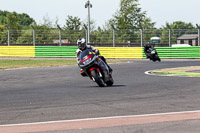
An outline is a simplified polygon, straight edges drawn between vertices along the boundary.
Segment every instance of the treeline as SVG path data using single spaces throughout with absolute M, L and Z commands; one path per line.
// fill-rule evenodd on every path
M 91 22 L 91 42 L 98 43 L 111 43 L 113 39 L 112 31 L 113 33 L 112 24 L 115 28 L 116 32 L 116 42 L 121 43 L 128 43 L 126 42 L 135 43 L 140 43 L 141 29 L 143 29 L 143 36 L 144 42 L 149 42 L 151 37 L 156 36 L 161 38 L 161 43 L 168 43 L 169 33 L 168 26 L 170 26 L 172 30 L 172 42 L 176 42 L 176 38 L 184 34 L 194 34 L 197 32 L 197 28 L 193 24 L 180 21 L 178 21 L 171 23 L 167 23 L 163 26 L 159 28 L 155 28 L 156 21 L 155 23 L 147 16 L 146 12 L 142 10 L 139 6 L 138 0 L 121 0 L 119 9 L 116 12 L 111 19 L 107 21 L 103 27 L 96 27 L 94 19 Z M 0 9 L 0 43 L 2 44 L 7 42 L 7 31 L 6 24 L 10 28 L 11 32 L 11 43 L 31 43 L 33 35 L 31 24 L 35 27 L 36 31 L 36 43 L 53 43 L 53 40 L 58 40 L 58 35 L 59 33 L 57 28 L 58 20 L 53 22 L 47 17 L 49 16 L 44 17 L 42 24 L 37 24 L 35 20 L 25 13 L 19 14 L 15 12 L 1 11 Z M 87 24 L 81 20 L 78 16 L 71 16 L 67 16 L 65 25 L 62 27 L 62 39 L 71 42 L 75 42 L 78 37 L 85 37 L 85 30 L 83 24 Z

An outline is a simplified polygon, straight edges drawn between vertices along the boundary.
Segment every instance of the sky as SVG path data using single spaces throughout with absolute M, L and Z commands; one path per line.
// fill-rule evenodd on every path
M 0 10 L 4 10 L 12 12 L 14 11 L 18 13 L 27 13 L 31 17 L 39 24 L 43 24 L 43 18 L 48 16 L 53 23 L 55 23 L 57 17 L 58 19 L 58 24 L 62 27 L 65 23 L 68 15 L 73 16 L 77 16 L 83 21 L 87 22 L 88 10 L 84 7 L 86 0 L 0 0 Z M 200 10 L 199 6 L 200 4 L 200 0 L 139 0 L 139 6 L 142 10 L 147 12 L 147 17 L 150 17 L 153 22 L 156 22 L 156 27 L 158 28 L 164 26 L 167 22 L 171 23 L 177 21 L 183 21 L 189 23 L 189 22 L 195 25 L 200 23 L 200 14 L 199 16 Z M 112 18 L 113 14 L 119 9 L 120 0 L 90 0 L 93 6 L 91 10 L 91 19 L 94 20 L 97 26 L 103 26 L 108 20 Z

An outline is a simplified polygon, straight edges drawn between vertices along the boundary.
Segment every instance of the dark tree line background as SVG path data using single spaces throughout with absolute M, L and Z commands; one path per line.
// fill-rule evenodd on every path
M 175 42 L 176 38 L 184 34 L 192 34 L 196 33 L 197 29 L 193 24 L 180 21 L 176 21 L 172 23 L 167 23 L 163 26 L 159 28 L 155 28 L 156 21 L 154 22 L 148 17 L 146 12 L 142 10 L 139 6 L 139 0 L 121 0 L 119 9 L 115 13 L 111 19 L 106 22 L 104 26 L 100 27 L 95 27 L 95 21 L 91 19 L 91 42 L 98 43 L 112 43 L 113 37 L 111 24 L 116 28 L 116 42 L 125 43 L 128 41 L 131 43 L 140 43 L 140 30 L 142 26 L 144 33 L 144 42 L 149 42 L 151 37 L 156 36 L 161 37 L 161 43 L 168 43 L 168 24 L 171 27 L 173 36 L 172 37 L 172 41 Z M 58 28 L 57 30 L 58 19 L 53 23 L 48 16 L 44 16 L 42 24 L 37 24 L 35 20 L 25 13 L 20 14 L 15 12 L 1 11 L 0 9 L 0 44 L 3 44 L 7 42 L 7 31 L 6 24 L 10 28 L 11 32 L 11 43 L 31 43 L 33 35 L 31 24 L 35 27 L 36 31 L 36 37 L 37 43 L 51 43 L 55 40 L 58 40 Z M 68 40 L 71 42 L 75 42 L 78 37 L 85 37 L 85 30 L 83 24 L 87 24 L 81 20 L 78 16 L 72 16 L 68 15 L 66 19 L 66 24 L 62 27 L 62 38 Z

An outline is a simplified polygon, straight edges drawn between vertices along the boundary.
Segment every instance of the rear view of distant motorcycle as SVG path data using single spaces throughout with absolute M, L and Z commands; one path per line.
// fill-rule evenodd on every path
M 146 57 L 153 61 L 154 62 L 159 61 L 160 63 L 161 60 L 158 55 L 157 51 L 156 50 L 154 47 L 148 44 L 145 44 L 144 46 L 144 50 Z

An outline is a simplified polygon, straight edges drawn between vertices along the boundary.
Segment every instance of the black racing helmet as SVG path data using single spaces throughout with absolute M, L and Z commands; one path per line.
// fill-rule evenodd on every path
M 149 44 L 144 44 L 144 47 L 151 47 L 151 45 Z

